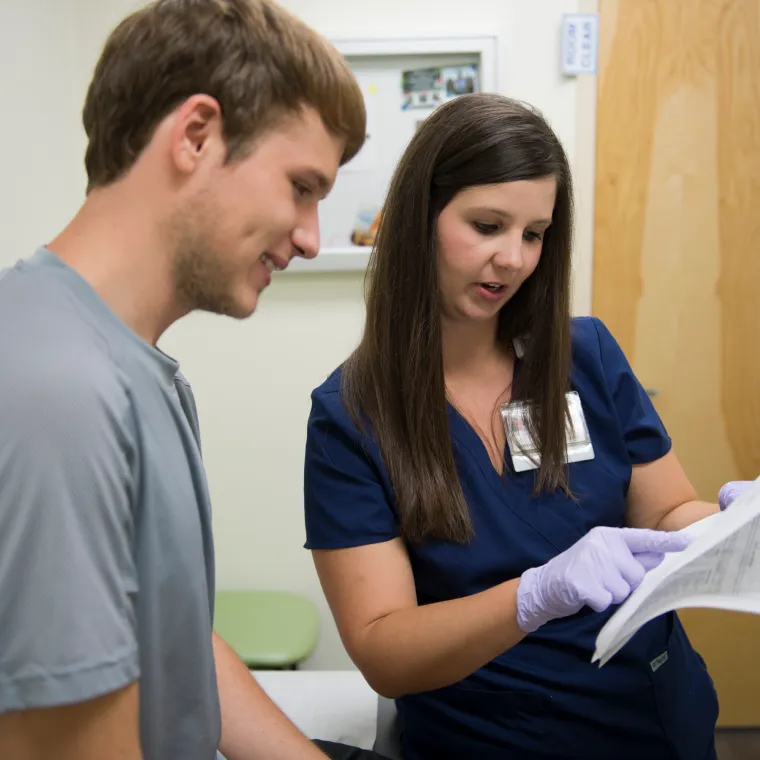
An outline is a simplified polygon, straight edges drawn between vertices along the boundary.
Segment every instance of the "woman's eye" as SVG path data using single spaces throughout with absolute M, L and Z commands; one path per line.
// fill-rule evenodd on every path
M 494 224 L 479 222 L 475 221 L 477 222 L 473 222 L 473 226 L 480 234 L 485 235 L 492 235 L 498 231 L 498 225 Z
M 543 239 L 543 233 L 531 231 L 526 231 L 524 234 L 524 239 L 529 242 L 540 241 Z

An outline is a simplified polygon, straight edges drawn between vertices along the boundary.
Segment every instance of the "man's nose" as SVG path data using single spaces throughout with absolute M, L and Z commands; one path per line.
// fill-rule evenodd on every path
M 319 251 L 320 242 L 319 221 L 316 205 L 314 207 L 304 210 L 299 217 L 297 224 L 292 236 L 292 243 L 298 255 L 308 259 L 316 257 Z

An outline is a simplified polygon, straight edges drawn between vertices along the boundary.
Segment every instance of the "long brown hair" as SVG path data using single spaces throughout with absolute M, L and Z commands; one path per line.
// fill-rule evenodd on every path
M 438 108 L 425 120 L 404 153 L 393 176 L 369 266 L 366 283 L 366 325 L 361 343 L 343 367 L 341 391 L 347 410 L 358 426 L 371 425 L 395 490 L 402 537 L 413 544 L 430 538 L 466 543 L 473 535 L 472 523 L 456 469 L 449 428 L 442 351 L 442 337 L 435 234 L 438 215 L 458 192 L 468 187 L 553 176 L 558 190 L 551 225 L 544 235 L 542 252 L 537 268 L 499 312 L 498 341 L 506 347 L 516 338 L 525 337 L 525 352 L 512 389 L 512 399 L 531 401 L 530 429 L 539 445 L 541 462 L 536 481 L 536 491 L 568 488 L 564 463 L 566 403 L 570 364 L 570 260 L 573 211 L 571 177 L 566 154 L 550 126 L 536 110 L 497 94 L 473 94 L 460 97 Z

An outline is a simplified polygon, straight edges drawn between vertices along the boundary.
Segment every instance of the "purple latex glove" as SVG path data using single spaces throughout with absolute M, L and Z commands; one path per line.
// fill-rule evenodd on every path
M 719 492 L 719 504 L 721 511 L 726 509 L 752 481 L 732 481 L 723 485 Z
M 689 545 L 689 539 L 683 534 L 641 529 L 596 527 L 568 549 L 542 566 L 524 571 L 517 592 L 517 622 L 523 632 L 530 633 L 552 619 L 573 615 L 586 605 L 598 612 L 604 611 L 612 604 L 620 604 L 640 584 L 646 573 L 661 563 L 666 552 L 681 551 Z

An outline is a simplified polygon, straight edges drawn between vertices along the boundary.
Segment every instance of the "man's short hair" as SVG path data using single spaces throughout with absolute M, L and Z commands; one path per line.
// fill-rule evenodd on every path
M 108 37 L 87 93 L 83 114 L 84 127 L 89 140 L 85 160 L 89 190 L 112 183 L 127 173 L 150 140 L 158 124 L 173 110 L 194 94 L 208 94 L 220 103 L 229 161 L 245 155 L 255 139 L 287 115 L 296 114 L 304 105 L 315 108 L 329 131 L 347 141 L 341 163 L 351 160 L 365 140 L 366 116 L 362 94 L 348 65 L 336 49 L 310 27 L 271 0 L 156 0 L 123 20 Z

